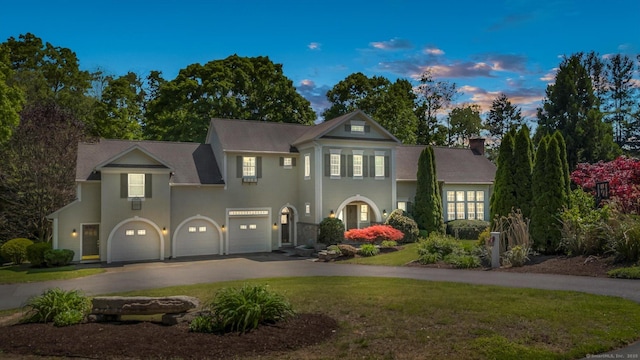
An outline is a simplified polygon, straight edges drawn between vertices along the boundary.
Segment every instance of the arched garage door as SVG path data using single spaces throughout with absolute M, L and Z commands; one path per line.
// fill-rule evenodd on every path
M 220 254 L 221 241 L 218 230 L 211 222 L 204 219 L 192 219 L 183 224 L 177 232 L 175 236 L 175 257 L 188 256 L 209 255 Z
M 149 223 L 141 221 L 131 221 L 121 225 L 114 233 L 111 239 L 111 260 L 116 262 L 123 261 L 156 260 L 161 259 L 161 244 L 160 235 L 156 229 Z

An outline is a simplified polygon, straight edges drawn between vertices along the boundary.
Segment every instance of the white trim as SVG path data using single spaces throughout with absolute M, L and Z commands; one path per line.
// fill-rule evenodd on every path
M 216 221 L 208 217 L 203 216 L 199 215 L 200 214 L 187 218 L 180 223 L 176 228 L 176 229 L 173 233 L 171 241 L 172 241 L 171 253 L 172 257 L 176 257 L 176 242 L 178 238 L 178 234 L 184 225 L 193 220 L 203 220 L 210 223 L 212 225 L 217 229 L 220 241 L 219 248 L 219 254 L 224 255 L 224 242 L 223 233 L 221 228 Z
M 298 220 L 298 212 L 295 206 L 288 203 L 281 207 L 278 213 L 278 218 L 277 222 L 278 226 L 278 247 L 282 247 L 282 230 L 281 215 L 283 209 L 288 208 L 292 210 L 292 217 L 290 217 L 289 227 L 290 235 L 290 244 L 293 244 L 293 246 L 297 246 L 297 225 L 291 226 L 291 224 Z M 292 230 L 296 230 L 293 233 Z M 290 221 L 293 219 L 295 221 Z
M 323 166 L 323 148 L 321 144 L 314 142 L 315 160 L 314 166 L 315 170 L 315 177 L 314 184 L 315 192 L 313 200 L 315 209 L 315 213 L 313 214 L 315 219 L 315 223 L 320 223 L 323 218 L 323 196 L 322 198 L 323 190 L 323 183 L 324 179 Z
M 157 232 L 159 236 L 160 242 L 159 260 L 164 260 L 164 236 L 160 228 L 152 221 L 148 219 L 136 216 L 132 218 L 126 219 L 122 221 L 112 228 L 107 240 L 107 263 L 112 263 L 112 253 L 111 249 L 112 241 L 116 231 L 121 227 L 127 223 L 137 221 L 146 223 L 152 226 Z
M 376 219 L 375 222 L 382 222 L 382 218 L 381 213 L 375 202 L 368 198 L 358 194 L 348 198 L 341 203 L 338 207 L 336 213 L 337 214 L 341 213 L 347 205 L 353 202 L 363 202 L 369 205 L 370 209 L 373 210 Z M 359 212 L 358 214 L 358 220 L 359 218 Z M 346 225 L 346 219 L 345 221 L 345 227 Z M 368 221 L 371 222 L 371 219 Z
M 112 157 L 101 163 L 94 168 L 99 171 L 104 171 L 105 167 L 118 159 L 123 157 L 127 155 L 135 150 L 138 150 L 158 163 L 166 167 L 165 172 L 168 170 L 170 171 L 174 171 L 174 168 L 156 156 L 152 154 L 148 151 L 143 149 L 140 145 L 136 144 L 123 151 L 118 153 Z M 119 168 L 129 168 L 124 164 L 114 164 L 117 165 L 123 165 Z M 113 168 L 118 168 L 117 166 Z

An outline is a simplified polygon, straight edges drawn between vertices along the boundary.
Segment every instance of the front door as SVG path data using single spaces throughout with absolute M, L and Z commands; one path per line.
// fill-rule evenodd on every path
M 287 208 L 283 208 L 280 221 L 281 225 L 281 245 L 290 245 L 291 241 L 291 211 Z
M 82 260 L 100 260 L 99 249 L 99 224 L 86 224 L 82 226 Z
M 346 208 L 346 222 L 347 230 L 358 228 L 358 205 L 347 205 Z

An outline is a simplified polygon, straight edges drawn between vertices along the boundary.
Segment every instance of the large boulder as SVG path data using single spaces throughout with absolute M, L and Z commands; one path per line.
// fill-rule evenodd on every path
M 130 297 L 114 296 L 109 296 L 105 297 L 95 297 L 92 301 L 92 314 L 101 315 L 145 315 L 182 313 L 198 307 L 199 303 L 198 299 L 193 297 L 185 296 L 152 297 L 138 296 Z

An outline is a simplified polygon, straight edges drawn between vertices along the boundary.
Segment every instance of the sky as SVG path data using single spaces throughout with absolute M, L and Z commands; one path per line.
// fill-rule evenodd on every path
M 529 119 L 533 119 L 563 57 L 578 52 L 594 51 L 603 56 L 619 53 L 633 57 L 640 53 L 640 0 L 526 0 L 442 1 L 376 0 L 360 1 L 338 0 L 313 1 L 299 0 L 245 1 L 199 0 L 112 1 L 32 0 L 0 1 L 0 41 L 29 32 L 55 46 L 68 48 L 76 53 L 82 69 L 92 71 L 99 69 L 116 76 L 132 72 L 145 76 L 152 70 L 159 70 L 168 81 L 175 78 L 179 71 L 191 64 L 223 59 L 234 54 L 241 56 L 267 56 L 275 63 L 282 64 L 284 73 L 319 115 L 329 106 L 325 93 L 350 74 L 361 72 L 368 76 L 382 76 L 394 81 L 399 78 L 408 79 L 415 85 L 423 72 L 429 69 L 436 80 L 454 82 L 460 90 L 456 102 L 479 104 L 485 112 L 501 92 L 506 94 L 512 103 L 518 105 Z

